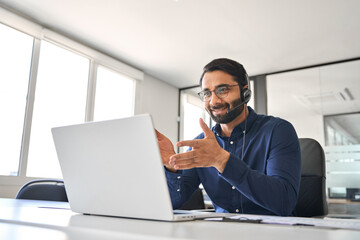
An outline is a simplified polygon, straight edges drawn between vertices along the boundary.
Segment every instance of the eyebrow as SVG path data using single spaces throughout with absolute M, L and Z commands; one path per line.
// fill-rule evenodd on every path
M 231 86 L 228 84 L 220 84 L 216 86 L 215 85 L 215 89 L 219 88 L 220 87 L 227 86 Z M 201 91 L 209 91 L 209 88 L 205 88 Z

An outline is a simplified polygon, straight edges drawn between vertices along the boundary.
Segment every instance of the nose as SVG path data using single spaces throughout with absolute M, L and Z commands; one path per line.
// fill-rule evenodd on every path
M 211 106 L 212 105 L 216 105 L 216 103 L 221 101 L 221 100 L 213 91 L 209 102 Z

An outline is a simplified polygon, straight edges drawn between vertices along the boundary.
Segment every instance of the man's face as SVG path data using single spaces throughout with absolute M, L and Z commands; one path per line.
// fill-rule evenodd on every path
M 228 113 L 229 110 L 241 104 L 240 90 L 240 86 L 238 86 L 236 81 L 234 81 L 232 76 L 222 71 L 214 71 L 205 73 L 202 80 L 202 91 L 206 90 L 213 91 L 218 88 L 224 86 L 232 86 L 228 88 L 228 92 L 226 97 L 221 98 L 217 96 L 214 92 L 211 92 L 210 100 L 205 102 L 205 108 L 208 112 L 214 121 L 221 124 L 225 124 L 230 122 L 234 120 L 244 109 L 244 104 Z

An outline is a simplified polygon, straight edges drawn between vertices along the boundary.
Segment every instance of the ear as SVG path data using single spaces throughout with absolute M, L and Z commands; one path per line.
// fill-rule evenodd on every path
M 242 100 L 245 104 L 249 102 L 252 94 L 251 90 L 246 87 L 249 85 L 244 85 L 246 86 L 242 89 L 241 93 L 242 91 Z

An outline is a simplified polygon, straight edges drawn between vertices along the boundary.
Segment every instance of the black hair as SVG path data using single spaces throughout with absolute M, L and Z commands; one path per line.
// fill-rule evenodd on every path
M 203 68 L 203 72 L 201 76 L 200 81 L 199 83 L 201 88 L 203 76 L 208 72 L 212 72 L 218 70 L 225 72 L 230 75 L 233 76 L 234 81 L 235 81 L 240 85 L 243 90 L 244 86 L 248 84 L 248 80 L 247 73 L 242 64 L 239 63 L 233 60 L 225 58 L 219 58 L 213 60 L 209 63 Z

